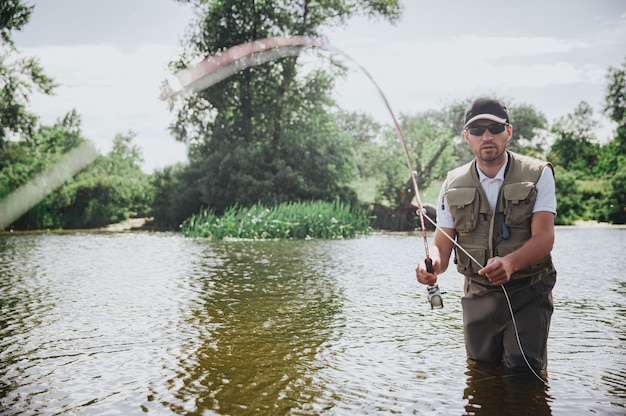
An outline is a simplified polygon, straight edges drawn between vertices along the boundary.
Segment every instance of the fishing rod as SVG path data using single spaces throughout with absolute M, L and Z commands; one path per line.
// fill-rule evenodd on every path
M 426 270 L 430 273 L 434 272 L 432 261 L 430 257 L 428 241 L 425 224 L 425 218 L 439 231 L 481 268 L 486 267 L 477 260 L 463 247 L 453 238 L 440 227 L 433 219 L 426 215 L 421 201 L 417 178 L 417 172 L 414 170 L 406 141 L 400 125 L 391 106 L 384 93 L 378 84 L 368 71 L 360 64 L 345 53 L 335 48 L 330 48 L 326 45 L 327 48 L 335 51 L 341 54 L 354 63 L 370 80 L 376 88 L 384 102 L 388 111 L 391 116 L 399 136 L 406 160 L 407 166 L 411 175 L 411 180 L 418 207 L 417 214 L 419 215 L 423 238 L 425 254 L 425 264 Z M 532 367 L 529 362 L 523 349 L 512 307 L 508 294 L 504 285 L 500 285 L 507 303 L 514 328 L 517 344 L 523 358 L 527 366 L 534 375 L 544 384 L 548 384 Z M 443 304 L 442 293 L 437 284 L 427 286 L 428 298 L 432 309 L 437 308 L 443 308 Z
M 334 51 L 344 56 L 356 65 L 374 85 L 383 101 L 392 119 L 400 140 L 410 174 L 413 188 L 418 208 L 417 211 L 420 221 L 425 254 L 425 266 L 428 272 L 433 273 L 434 271 L 430 254 L 425 219 L 426 217 L 436 228 L 436 222 L 426 215 L 420 196 L 419 188 L 417 178 L 418 172 L 414 169 L 406 141 L 402 129 L 388 100 L 381 88 L 366 68 L 353 59 L 346 53 L 334 47 L 325 44 L 326 49 Z M 443 304 L 442 293 L 437 284 L 427 286 L 428 299 L 432 309 L 438 308 L 443 308 Z
M 342 55 L 358 67 L 374 85 L 383 101 L 392 119 L 400 139 L 405 156 L 418 206 L 417 212 L 420 220 L 423 237 L 425 256 L 425 266 L 429 272 L 433 272 L 425 223 L 425 215 L 417 180 L 417 173 L 414 169 L 402 129 L 388 100 L 384 93 L 369 71 L 344 51 L 313 38 L 305 36 L 282 36 L 262 39 L 237 45 L 215 55 L 209 57 L 194 65 L 179 71 L 164 81 L 161 86 L 161 99 L 169 102 L 170 109 L 173 109 L 174 101 L 177 95 L 194 93 L 205 89 L 244 69 L 283 57 L 298 57 L 304 47 L 315 47 Z M 442 294 L 436 284 L 427 287 L 428 298 L 432 308 L 443 308 Z M 436 224 L 433 220 L 426 216 L 431 223 Z
M 297 57 L 305 47 L 315 47 L 340 54 L 356 65 L 374 85 L 383 101 L 392 119 L 400 140 L 404 153 L 418 207 L 417 211 L 420 221 L 424 244 L 426 270 L 430 273 L 434 272 L 430 255 L 425 223 L 426 219 L 459 249 L 481 268 L 486 267 L 478 261 L 452 237 L 447 233 L 431 218 L 425 214 L 420 195 L 417 178 L 417 173 L 414 169 L 403 132 L 392 108 L 383 91 L 367 69 L 341 50 L 324 43 L 316 39 L 305 36 L 281 36 L 262 39 L 234 46 L 222 52 L 207 58 L 195 65 L 181 70 L 167 79 L 162 83 L 160 99 L 170 102 L 170 110 L 177 95 L 201 91 L 246 68 L 283 57 Z M 537 374 L 528 361 L 521 344 L 518 330 L 510 300 L 503 284 L 502 289 L 508 305 L 519 349 L 528 367 L 537 378 L 547 385 L 545 380 Z M 443 307 L 442 293 L 437 284 L 427 286 L 428 299 L 433 309 Z

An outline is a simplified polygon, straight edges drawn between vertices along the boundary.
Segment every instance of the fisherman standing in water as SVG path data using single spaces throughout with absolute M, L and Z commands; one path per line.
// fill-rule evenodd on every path
M 547 366 L 547 341 L 553 306 L 551 293 L 556 281 L 556 273 L 550 255 L 554 240 L 554 217 L 556 213 L 555 181 L 551 164 L 511 152 L 505 149 L 513 131 L 507 108 L 502 101 L 490 98 L 478 98 L 470 106 L 465 115 L 464 137 L 475 157 L 471 162 L 449 172 L 440 192 L 437 213 L 437 226 L 430 249 L 433 273 L 428 272 L 423 262 L 416 267 L 417 282 L 427 285 L 436 284 L 437 276 L 447 269 L 453 247 L 458 271 L 465 276 L 464 293 L 462 300 L 464 333 L 467 357 L 478 362 L 502 363 L 508 369 L 527 367 L 526 359 L 533 370 L 545 370 Z M 516 331 L 507 302 L 502 286 L 506 288 L 517 327 Z M 518 348 L 517 331 L 523 352 Z M 464 250 L 453 244 L 454 238 Z

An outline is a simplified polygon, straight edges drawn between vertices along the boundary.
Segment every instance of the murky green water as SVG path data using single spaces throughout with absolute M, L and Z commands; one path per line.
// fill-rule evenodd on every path
M 461 278 L 452 270 L 439 279 L 444 294 L 445 309 L 431 311 L 423 287 L 416 284 L 413 270 L 424 249 L 417 235 L 377 235 L 346 241 L 252 242 L 213 242 L 185 239 L 173 234 L 126 233 L 122 234 L 2 235 L 0 243 L 0 414 L 168 415 L 323 414 L 539 415 L 626 414 L 626 275 L 623 264 L 626 228 L 558 228 L 554 256 L 559 275 L 554 293 L 555 311 L 549 345 L 548 386 L 531 377 L 501 374 L 498 368 L 476 368 L 465 363 L 460 306 Z

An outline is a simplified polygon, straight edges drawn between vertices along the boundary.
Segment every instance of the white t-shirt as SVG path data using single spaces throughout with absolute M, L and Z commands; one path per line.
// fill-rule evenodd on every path
M 546 211 L 551 212 L 556 215 L 557 201 L 556 201 L 554 176 L 550 167 L 546 166 L 543 171 L 541 176 L 536 185 L 537 191 L 537 198 L 532 212 Z M 505 163 L 494 178 L 487 177 L 479 168 L 477 169 L 481 185 L 488 199 L 492 212 L 495 210 L 498 195 L 502 184 L 504 180 L 504 173 L 509 160 L 507 158 L 507 163 Z M 454 220 L 452 216 L 448 202 L 444 196 L 447 183 L 444 181 L 439 195 L 437 207 L 437 225 L 446 228 L 454 228 Z

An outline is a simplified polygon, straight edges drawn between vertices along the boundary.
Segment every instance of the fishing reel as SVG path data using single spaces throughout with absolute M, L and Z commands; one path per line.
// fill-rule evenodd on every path
M 439 309 L 443 308 L 443 304 L 442 293 L 439 288 L 437 284 L 427 286 L 427 290 L 428 300 L 432 309 Z M 426 269 L 429 273 L 433 273 L 432 261 L 428 256 L 425 260 Z
M 442 293 L 439 288 L 437 284 L 427 286 L 428 300 L 432 309 L 439 309 L 443 308 L 443 304 Z

